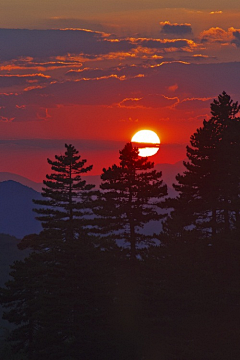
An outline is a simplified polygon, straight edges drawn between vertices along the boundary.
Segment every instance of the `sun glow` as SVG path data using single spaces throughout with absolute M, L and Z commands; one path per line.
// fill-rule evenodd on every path
M 160 140 L 158 136 L 154 131 L 148 130 L 141 130 L 134 134 L 134 135 L 131 140 L 133 144 L 133 146 L 138 147 L 139 152 L 139 156 L 144 157 L 146 157 L 154 155 L 158 152 L 160 144 Z

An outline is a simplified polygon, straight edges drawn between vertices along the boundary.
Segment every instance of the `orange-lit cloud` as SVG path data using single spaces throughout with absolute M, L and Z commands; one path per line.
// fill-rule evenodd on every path
M 225 30 L 219 27 L 213 27 L 200 33 L 200 39 L 202 43 L 222 43 L 220 44 L 226 43 L 231 44 L 234 39 L 235 39 L 236 35 L 239 30 L 232 27 L 227 30 Z
M 167 89 L 171 92 L 175 92 L 178 88 L 178 84 L 174 84 L 174 85 L 169 86 Z
M 3 88 L 15 86 L 24 86 L 35 83 L 36 84 L 46 84 L 51 82 L 51 76 L 42 74 L 41 73 L 39 74 L 8 74 L 0 75 L 0 91 L 1 93 L 1 88 Z
M 148 95 L 141 98 L 127 98 L 122 100 L 118 105 L 119 107 L 134 108 L 138 107 L 141 108 L 161 108 L 170 107 L 178 103 L 179 99 L 175 97 L 176 98 L 170 98 L 160 94 L 148 94 Z
M 223 11 L 219 10 L 221 11 L 211 11 L 210 14 L 213 15 L 218 14 L 216 15 L 220 14 L 223 14 Z
M 142 47 L 158 49 L 178 49 L 183 50 L 188 49 L 192 49 L 197 47 L 197 45 L 193 40 L 185 39 L 157 39 L 141 38 L 137 38 L 135 39 L 130 39 L 133 44 L 137 44 L 142 46 Z
M 187 98 L 176 104 L 175 108 L 178 110 L 180 110 L 190 112 L 195 112 L 197 115 L 197 111 L 200 109 L 202 112 L 202 109 L 209 109 L 210 107 L 210 103 L 212 100 L 212 98 L 210 97 L 208 98 Z M 205 112 L 204 113 L 205 115 Z

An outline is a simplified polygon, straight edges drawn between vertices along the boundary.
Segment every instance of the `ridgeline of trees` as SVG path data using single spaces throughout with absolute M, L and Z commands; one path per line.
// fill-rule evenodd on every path
M 167 198 L 167 186 L 162 183 L 162 173 L 154 170 L 154 164 L 147 159 L 138 157 L 138 150 L 128 143 L 120 153 L 120 163 L 103 170 L 101 177 L 102 181 L 99 191 L 82 179 L 81 175 L 91 170 L 72 145 L 66 145 L 65 154 L 48 161 L 52 171 L 43 182 L 42 200 L 35 200 L 37 218 L 42 224 L 43 230 L 38 234 L 31 234 L 23 238 L 18 247 L 31 250 L 30 255 L 22 261 L 16 261 L 11 267 L 11 278 L 0 291 L 0 302 L 5 309 L 3 318 L 15 325 L 2 344 L 1 359 L 60 360 L 239 360 L 240 356 L 240 143 L 240 120 L 237 116 L 240 108 L 224 91 L 211 105 L 211 118 L 190 137 L 184 174 L 177 174 L 174 187 L 178 194 L 176 198 Z M 143 226 L 151 221 L 161 221 L 163 230 L 151 235 L 145 235 Z

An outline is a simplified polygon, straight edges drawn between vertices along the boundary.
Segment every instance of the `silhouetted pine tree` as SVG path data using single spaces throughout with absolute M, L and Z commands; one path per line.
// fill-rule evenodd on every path
M 162 219 L 164 216 L 159 213 L 163 197 L 167 195 L 167 186 L 162 184 L 162 173 L 153 169 L 154 163 L 149 161 L 146 157 L 138 157 L 138 148 L 133 148 L 132 143 L 127 143 L 122 151 L 120 151 L 120 165 L 115 164 L 107 169 L 104 168 L 101 176 L 102 182 L 100 186 L 102 190 L 98 207 L 95 211 L 100 218 L 100 229 L 104 235 L 110 236 L 117 241 L 121 240 L 130 246 L 130 258 L 134 261 L 137 255 L 137 247 L 139 244 L 146 245 L 150 242 L 152 237 L 143 234 L 141 228 L 150 221 Z
M 175 238 L 184 235 L 195 233 L 213 237 L 218 233 L 223 231 L 227 233 L 231 230 L 239 228 L 239 219 L 240 175 L 239 165 L 240 157 L 240 119 L 235 117 L 240 108 L 237 102 L 234 104 L 229 95 L 224 92 L 211 104 L 211 112 L 212 116 L 209 121 L 204 120 L 203 127 L 199 128 L 190 138 L 191 146 L 187 146 L 187 156 L 189 161 L 184 163 L 186 169 L 183 175 L 178 174 L 176 177 L 177 183 L 173 185 L 179 194 L 176 199 L 166 201 L 166 207 L 174 209 L 164 225 L 165 233 Z
M 46 180 L 43 181 L 44 186 L 42 192 L 43 200 L 34 200 L 34 203 L 42 206 L 33 210 L 38 214 L 37 219 L 41 221 L 43 228 L 49 230 L 60 233 L 64 241 L 72 241 L 79 233 L 80 229 L 86 228 L 87 216 L 93 214 L 90 210 L 89 191 L 94 188 L 94 185 L 87 184 L 85 179 L 84 181 L 80 175 L 87 173 L 92 169 L 92 165 L 85 167 L 86 159 L 80 160 L 79 152 L 71 145 L 65 144 L 66 150 L 65 155 L 55 156 L 55 161 L 47 159 L 53 171 L 51 175 L 46 175 Z

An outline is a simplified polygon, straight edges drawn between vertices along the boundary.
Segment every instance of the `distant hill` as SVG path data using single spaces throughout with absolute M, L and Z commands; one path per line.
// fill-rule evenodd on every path
M 165 183 L 170 187 L 172 187 L 172 184 L 177 182 L 175 178 L 178 173 L 182 174 L 185 169 L 184 164 L 183 166 L 183 161 L 180 161 L 174 164 L 162 163 L 164 164 L 157 164 L 155 165 L 155 169 L 159 171 L 162 171 L 162 176 Z
M 23 176 L 8 172 L 0 172 L 0 182 L 11 180 L 15 181 L 31 188 L 39 192 L 41 192 L 42 188 L 42 183 L 37 183 Z
M 41 197 L 40 193 L 27 186 L 21 184 L 15 181 L 10 180 L 6 181 L 0 182 L 0 233 L 4 233 L 21 238 L 26 235 L 32 233 L 39 233 L 41 230 L 41 226 L 40 222 L 35 219 L 35 214 L 32 210 L 34 206 L 32 199 L 40 199 Z

